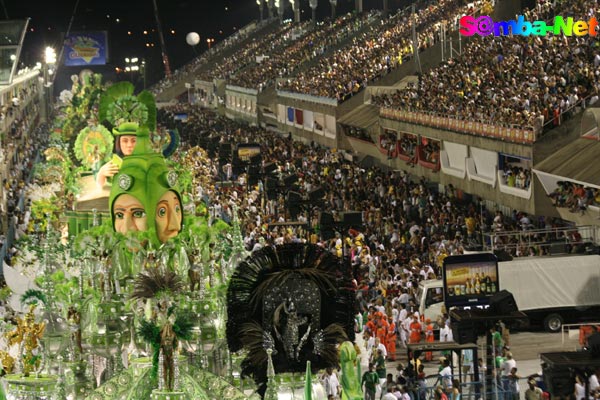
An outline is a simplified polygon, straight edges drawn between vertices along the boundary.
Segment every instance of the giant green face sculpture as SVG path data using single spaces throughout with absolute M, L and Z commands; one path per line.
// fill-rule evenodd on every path
M 137 133 L 137 140 L 136 147 L 132 155 L 123 159 L 123 164 L 115 176 L 109 199 L 109 205 L 115 231 L 122 233 L 133 231 L 153 230 L 156 234 L 156 244 L 165 242 L 178 234 L 182 227 L 183 216 L 181 198 L 175 186 L 177 178 L 176 174 L 167 167 L 164 157 L 160 154 L 148 152 L 149 146 L 147 131 Z

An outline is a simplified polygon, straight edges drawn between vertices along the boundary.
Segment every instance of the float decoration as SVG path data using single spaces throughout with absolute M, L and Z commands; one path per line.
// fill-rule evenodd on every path
M 148 91 L 143 91 L 134 97 L 134 85 L 129 82 L 120 82 L 109 87 L 101 97 L 98 110 L 98 118 L 100 122 L 106 122 L 115 127 L 127 122 L 132 122 L 147 128 L 151 131 L 156 130 L 156 120 L 157 114 L 154 96 Z
M 242 364 L 242 374 L 252 376 L 259 386 L 259 393 L 267 390 L 267 372 L 265 368 L 268 358 L 266 350 L 271 348 L 275 372 L 305 372 L 306 361 L 310 361 L 314 371 L 339 364 L 337 345 L 353 337 L 353 296 L 345 279 L 339 259 L 320 247 L 310 244 L 289 244 L 275 247 L 264 247 L 239 264 L 230 281 L 227 294 L 227 338 L 230 351 L 236 352 L 244 348 L 248 353 Z
M 96 125 L 98 126 L 84 128 L 78 135 L 75 144 L 74 149 L 75 155 L 85 168 L 97 170 L 101 164 L 109 161 L 111 157 L 114 141 L 111 132 L 102 125 Z

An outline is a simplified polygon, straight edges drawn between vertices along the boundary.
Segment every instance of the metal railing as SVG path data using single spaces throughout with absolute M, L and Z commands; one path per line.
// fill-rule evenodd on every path
M 499 382 L 494 378 L 486 383 L 487 379 L 460 383 L 460 399 L 476 400 L 478 399 L 499 400 L 512 398 L 512 393 Z M 412 399 L 419 400 L 430 400 L 435 399 L 435 392 L 437 387 L 442 385 L 442 380 L 439 375 L 429 375 L 422 381 L 410 379 L 406 386 Z M 520 378 L 518 384 L 520 393 L 524 392 L 527 386 L 526 382 L 527 378 Z M 445 392 L 449 399 L 450 394 Z M 468 375 L 473 378 L 472 374 Z
M 547 229 L 531 229 L 518 231 L 502 232 L 496 232 L 489 234 L 484 234 L 485 241 L 484 246 L 484 251 L 505 250 L 515 250 L 523 246 L 530 247 L 535 247 L 548 248 L 557 244 L 561 244 L 573 246 L 589 244 L 600 245 L 600 227 L 592 225 L 584 225 L 582 226 L 572 226 Z M 582 238 L 579 240 L 570 240 L 569 235 L 572 231 L 577 231 Z M 503 243 L 498 246 L 498 242 Z
M 415 124 L 419 125 L 430 126 L 440 129 L 475 135 L 476 136 L 488 137 L 511 142 L 527 144 L 533 144 L 541 132 L 541 128 L 536 130 L 533 126 L 524 126 L 513 124 L 503 124 L 481 119 L 462 119 L 457 116 L 450 116 L 446 114 L 430 111 L 425 111 L 399 110 L 383 106 L 380 109 L 380 116 L 382 117 Z
M 578 336 L 580 335 L 580 328 L 586 326 L 594 327 L 597 329 L 596 330 L 600 331 L 600 322 L 591 322 L 587 323 L 581 323 L 567 324 L 563 324 L 561 328 L 561 338 L 563 348 L 565 345 L 565 332 L 569 333 L 572 329 L 570 328 L 575 328 L 576 326 L 578 333 L 579 331 Z M 579 344 L 581 344 L 580 341 Z

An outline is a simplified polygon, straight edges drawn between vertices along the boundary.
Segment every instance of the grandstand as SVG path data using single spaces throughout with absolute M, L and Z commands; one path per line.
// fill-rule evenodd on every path
M 554 216 L 582 224 L 598 224 L 599 183 L 600 169 L 590 160 L 597 152 L 598 124 L 593 106 L 598 100 L 600 64 L 592 38 L 538 37 L 531 41 L 518 36 L 495 38 L 484 37 L 466 40 L 457 33 L 458 19 L 465 14 L 493 15 L 496 20 L 507 20 L 522 12 L 529 20 L 547 19 L 566 10 L 583 17 L 591 5 L 582 0 L 575 2 L 538 2 L 532 10 L 520 9 L 517 2 L 497 3 L 493 13 L 487 0 L 470 3 L 449 0 L 435 3 L 416 2 L 414 12 L 411 8 L 385 13 L 358 14 L 343 16 L 316 28 L 306 24 L 286 23 L 236 45 L 236 56 L 212 70 L 194 74 L 197 104 L 221 110 L 229 117 L 272 128 L 307 143 L 312 142 L 348 151 L 357 159 L 368 159 L 388 168 L 407 170 L 445 187 L 451 185 L 462 198 L 481 197 L 489 208 L 501 210 L 507 215 L 515 209 L 536 215 Z

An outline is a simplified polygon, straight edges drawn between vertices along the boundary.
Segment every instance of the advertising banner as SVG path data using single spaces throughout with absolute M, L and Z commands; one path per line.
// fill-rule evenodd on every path
M 470 254 L 472 255 L 450 256 L 445 258 L 443 270 L 444 294 L 445 302 L 447 307 L 460 306 L 474 306 L 485 305 L 489 303 L 489 298 L 499 291 L 498 272 L 498 266 L 496 257 L 492 254 Z
M 102 31 L 96 32 L 72 33 L 65 37 L 64 62 L 64 66 L 77 66 L 104 65 L 108 62 L 108 46 L 106 32 Z
M 251 158 L 257 155 L 261 154 L 260 144 L 256 143 L 247 143 L 243 144 L 237 144 L 237 154 L 239 159 L 244 162 L 249 162 Z

